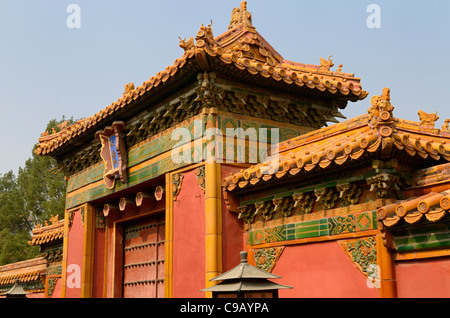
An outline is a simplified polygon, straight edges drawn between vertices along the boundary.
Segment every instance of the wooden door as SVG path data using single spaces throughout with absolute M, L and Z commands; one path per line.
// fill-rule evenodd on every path
M 141 221 L 124 226 L 124 232 L 123 293 L 123 298 L 164 298 L 164 263 L 165 251 L 164 247 L 165 233 L 165 229 L 164 214 L 159 214 Z

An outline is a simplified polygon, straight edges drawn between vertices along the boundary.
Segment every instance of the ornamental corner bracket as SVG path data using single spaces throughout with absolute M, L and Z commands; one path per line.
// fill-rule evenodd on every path
M 100 153 L 105 165 L 103 177 L 105 184 L 108 189 L 113 189 L 115 185 L 115 180 L 118 179 L 124 184 L 128 183 L 127 168 L 127 156 L 125 146 L 124 134 L 122 132 L 126 127 L 125 123 L 121 121 L 116 121 L 110 126 L 105 127 L 105 129 L 96 132 L 95 137 L 101 141 L 101 145 Z

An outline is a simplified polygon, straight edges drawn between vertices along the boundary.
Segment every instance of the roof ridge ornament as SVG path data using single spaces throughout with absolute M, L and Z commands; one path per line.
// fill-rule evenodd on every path
M 180 39 L 179 46 L 185 50 L 183 51 L 188 51 L 194 48 L 195 46 L 193 37 L 190 37 L 186 43 L 186 38 L 182 39 L 181 37 L 178 38 Z
M 242 1 L 240 5 L 240 8 L 236 7 L 232 10 L 230 25 L 229 24 L 228 29 L 230 29 L 240 24 L 251 27 L 253 27 L 252 22 L 252 15 L 251 13 L 247 11 L 247 1 Z
M 331 54 L 328 58 L 328 61 L 321 57 L 320 58 L 320 65 L 318 71 L 321 72 L 330 72 L 331 67 L 335 66 L 334 65 L 334 63 L 332 59 L 331 60 L 332 55 Z M 341 65 L 340 67 L 342 67 Z
M 369 124 L 372 128 L 377 127 L 381 125 L 388 125 L 392 123 L 394 106 L 390 102 L 390 88 L 384 88 L 381 96 L 373 96 L 371 100 L 371 106 L 368 110 L 369 116 Z
M 419 110 L 418 113 L 420 120 L 420 128 L 424 130 L 431 130 L 435 129 L 435 123 L 441 118 L 437 115 L 438 113 L 439 112 L 433 113 L 427 113 L 421 110 Z

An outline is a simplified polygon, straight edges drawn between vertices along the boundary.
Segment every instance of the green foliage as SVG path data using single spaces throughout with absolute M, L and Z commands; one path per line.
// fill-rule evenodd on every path
M 49 157 L 42 157 L 38 156 L 33 152 L 32 157 L 26 161 L 24 168 L 19 168 L 17 184 L 24 197 L 24 205 L 23 209 L 36 221 L 40 223 L 54 215 L 59 215 L 61 219 L 64 217 L 65 183 L 64 178 L 61 174 L 56 174 L 54 170 L 56 166 L 55 160 Z
M 61 220 L 64 216 L 65 194 L 66 186 L 64 176 L 55 172 L 56 162 L 52 157 L 40 157 L 35 154 L 36 145 L 32 151 L 32 155 L 26 162 L 24 167 L 19 168 L 17 179 L 12 171 L 0 176 L 0 266 L 36 257 L 38 253 L 38 247 L 32 247 L 28 245 L 31 235 L 31 231 L 36 223 L 44 224 L 51 216 L 58 215 Z M 64 117 L 61 121 L 51 120 L 47 126 L 46 131 L 59 130 L 58 124 L 66 121 Z M 71 118 L 69 124 L 74 123 Z

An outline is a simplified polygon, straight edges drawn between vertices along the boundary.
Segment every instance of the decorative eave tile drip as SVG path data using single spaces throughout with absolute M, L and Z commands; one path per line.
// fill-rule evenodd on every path
M 115 114 L 126 109 L 157 89 L 167 85 L 173 85 L 174 81 L 180 81 L 183 77 L 179 72 L 192 62 L 201 70 L 209 71 L 213 60 L 219 61 L 224 66 L 232 66 L 232 70 L 241 71 L 245 70 L 252 75 L 254 79 L 271 79 L 288 87 L 296 86 L 305 88 L 312 93 L 315 91 L 323 93 L 330 97 L 337 97 L 341 99 L 354 101 L 366 98 L 368 93 L 361 88 L 360 79 L 351 74 L 341 72 L 342 65 L 334 72 L 329 70 L 334 65 L 331 59 L 327 60 L 320 58 L 321 65 L 311 65 L 293 62 L 286 60 L 267 43 L 246 18 L 242 20 L 237 19 L 230 30 L 214 39 L 211 24 L 206 27 L 202 25 L 195 38 L 185 39 L 180 39 L 180 47 L 184 49 L 184 55 L 180 58 L 176 59 L 174 63 L 158 73 L 140 86 L 136 87 L 131 82 L 125 86 L 125 91 L 119 99 L 94 115 L 78 121 L 74 124 L 69 126 L 67 122 L 61 125 L 59 132 L 51 134 L 44 132 L 38 140 L 38 145 L 35 151 L 37 155 L 49 155 L 53 154 L 64 145 L 75 140 L 88 131 L 94 131 L 96 127 L 103 125 Z

